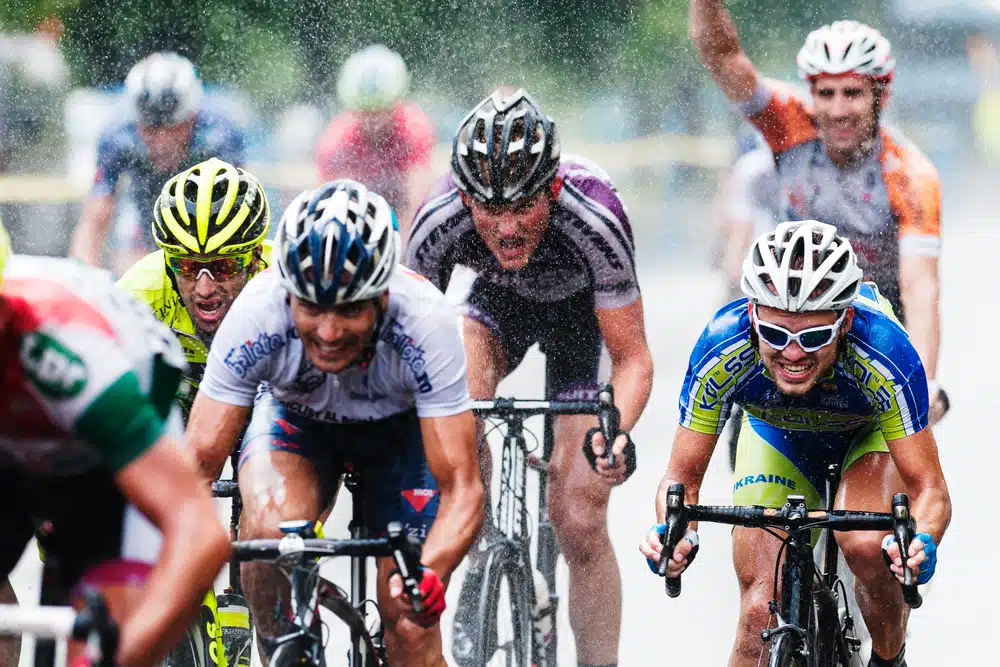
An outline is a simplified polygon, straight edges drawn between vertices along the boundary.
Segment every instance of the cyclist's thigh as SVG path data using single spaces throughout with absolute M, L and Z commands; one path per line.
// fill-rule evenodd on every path
M 851 448 L 844 460 L 842 476 L 836 499 L 836 508 L 843 509 L 889 512 L 892 494 L 905 490 L 905 486 L 892 459 L 889 449 L 881 430 L 875 429 Z
M 478 395 L 475 391 L 479 382 L 474 376 L 484 367 L 495 369 L 495 377 L 485 378 L 481 390 L 487 390 L 490 383 L 494 386 L 520 364 L 530 346 L 539 340 L 539 320 L 536 314 L 541 305 L 527 301 L 511 290 L 477 278 L 459 307 L 459 311 L 463 316 L 463 334 L 469 360 L 470 392 L 474 398 L 491 398 L 493 393 Z
M 791 435 L 784 431 L 755 422 L 745 413 L 738 441 L 733 486 L 733 504 L 759 505 L 777 508 L 784 505 L 789 494 L 805 495 L 808 508 L 818 508 L 823 506 L 823 487 L 817 477 L 825 467 L 820 460 L 813 458 L 807 459 L 803 454 L 804 447 L 788 446 Z
M 497 386 L 506 374 L 506 355 L 497 337 L 484 323 L 469 316 L 462 316 L 462 336 L 467 359 L 467 377 L 470 395 L 475 400 L 487 400 L 495 396 Z
M 241 535 L 244 539 L 281 535 L 277 525 L 284 520 L 306 519 L 316 520 L 333 499 L 342 469 L 342 464 L 327 433 L 330 425 L 296 414 L 265 392 L 258 396 L 240 453 L 238 477 L 243 507 L 241 522 Z
M 424 541 L 437 514 L 439 503 L 438 484 L 431 473 L 424 451 L 419 421 L 415 411 L 409 411 L 365 426 L 366 434 L 362 437 L 377 455 L 367 457 L 361 465 L 364 476 L 364 513 L 369 529 L 377 534 L 384 534 L 388 523 L 394 521 L 401 522 L 409 534 Z

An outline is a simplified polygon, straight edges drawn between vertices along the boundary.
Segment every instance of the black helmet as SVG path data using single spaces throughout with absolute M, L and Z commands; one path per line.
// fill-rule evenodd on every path
M 453 178 L 458 188 L 481 202 L 491 204 L 508 204 L 533 195 L 552 181 L 558 169 L 560 160 L 560 145 L 554 121 L 546 115 L 523 89 L 519 89 L 507 98 L 498 89 L 475 107 L 461 122 L 454 141 L 451 164 Z

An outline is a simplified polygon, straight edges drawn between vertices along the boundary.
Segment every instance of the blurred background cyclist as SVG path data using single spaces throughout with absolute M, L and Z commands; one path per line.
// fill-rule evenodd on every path
M 366 184 L 371 189 L 380 193 L 399 214 L 401 238 L 406 239 L 415 208 L 431 185 L 428 166 L 437 135 L 430 120 L 416 103 L 405 99 L 409 78 L 405 63 L 399 54 L 383 45 L 375 44 L 354 53 L 343 63 L 337 84 L 337 94 L 344 111 L 333 119 L 325 130 L 315 152 L 317 170 L 322 181 L 350 178 Z
M 241 168 L 245 162 L 245 141 L 242 132 L 226 117 L 202 109 L 202 83 L 191 61 L 175 52 L 158 52 L 147 56 L 131 68 L 125 83 L 128 118 L 112 123 L 102 134 L 98 143 L 97 166 L 92 189 L 84 203 L 80 219 L 71 239 L 69 255 L 93 265 L 101 264 L 107 233 L 116 209 L 124 194 L 122 175 L 129 176 L 128 196 L 132 198 L 138 217 L 120 216 L 112 245 L 114 257 L 111 268 L 119 275 L 146 254 L 156 250 L 150 226 L 153 204 L 164 182 L 182 169 L 216 156 Z

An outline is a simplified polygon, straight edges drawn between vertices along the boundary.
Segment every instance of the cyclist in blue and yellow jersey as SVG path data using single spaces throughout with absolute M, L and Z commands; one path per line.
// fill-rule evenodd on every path
M 700 57 L 723 92 L 761 133 L 774 155 L 778 184 L 774 207 L 779 221 L 812 219 L 834 225 L 851 241 L 866 279 L 875 282 L 906 327 L 923 362 L 931 393 L 931 424 L 945 414 L 947 399 L 936 380 L 940 341 L 939 274 L 941 204 L 939 174 L 924 153 L 899 131 L 880 121 L 889 99 L 896 63 L 890 43 L 878 30 L 854 21 L 838 21 L 810 32 L 797 56 L 798 74 L 809 86 L 809 96 L 800 95 L 786 85 L 760 74 L 741 47 L 736 29 L 721 0 L 690 0 L 691 33 Z
M 84 203 L 79 224 L 73 234 L 69 255 L 93 265 L 99 264 L 107 233 L 122 193 L 123 175 L 130 176 L 128 192 L 140 216 L 137 223 L 126 215 L 113 235 L 114 269 L 119 274 L 155 247 L 145 216 L 152 206 L 163 184 L 171 175 L 214 156 L 239 166 L 245 163 L 245 137 L 231 120 L 202 106 L 203 86 L 193 64 L 186 58 L 171 51 L 150 54 L 131 69 L 125 81 L 125 95 L 129 116 L 107 127 L 98 141 L 95 179 L 90 194 Z
M 640 551 L 654 563 L 660 556 L 667 487 L 676 481 L 685 485 L 688 503 L 697 503 L 701 483 L 725 420 L 735 404 L 746 411 L 736 457 L 734 503 L 781 507 L 789 493 L 804 494 L 810 507 L 820 507 L 828 465 L 841 464 L 841 480 L 835 501 L 840 509 L 885 511 L 891 493 L 905 491 L 911 496 L 918 535 L 907 548 L 909 566 L 918 570 L 918 583 L 926 583 L 934 573 L 937 548 L 951 518 L 951 502 L 928 421 L 927 379 L 921 360 L 888 303 L 873 284 L 865 283 L 851 244 L 830 225 L 813 221 L 780 223 L 775 231 L 757 238 L 743 264 L 742 297 L 721 309 L 710 321 L 692 353 L 679 401 L 681 417 L 667 471 L 656 494 L 657 523 L 640 544 Z M 873 641 L 872 666 L 904 667 L 904 639 L 908 611 L 882 554 L 892 561 L 892 572 L 901 578 L 901 559 L 894 539 L 872 532 L 837 533 L 836 538 L 856 581 L 855 594 Z M 781 541 L 763 531 L 737 527 L 733 533 L 733 555 L 741 596 L 740 619 L 730 667 L 757 665 L 760 655 L 760 632 L 769 622 L 768 602 Z M 669 574 L 676 575 L 689 564 L 688 556 L 699 540 L 691 530 L 674 552 Z
M 272 246 L 266 239 L 271 213 L 264 190 L 254 175 L 214 157 L 175 175 L 165 183 L 153 209 L 152 235 L 159 249 L 137 262 L 119 281 L 117 285 L 151 307 L 157 319 L 167 325 L 180 342 L 188 362 L 176 397 L 186 420 L 204 372 L 212 339 L 237 296 L 252 278 L 268 266 Z M 221 656 L 227 656 L 231 665 L 250 663 L 250 627 L 246 602 L 239 596 L 228 592 L 217 599 L 212 592 L 205 600 L 200 627 L 208 635 L 181 645 L 171 656 L 174 667 L 188 667 L 192 651 L 202 653 L 193 664 L 215 662 L 224 667 Z

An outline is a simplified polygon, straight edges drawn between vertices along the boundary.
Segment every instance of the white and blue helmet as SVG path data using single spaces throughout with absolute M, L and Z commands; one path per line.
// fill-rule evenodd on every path
M 386 292 L 400 255 L 400 245 L 397 218 L 385 199 L 356 181 L 343 179 L 326 183 L 314 189 L 301 192 L 285 211 L 281 220 L 277 240 L 277 263 L 283 286 L 301 299 L 321 305 L 331 305 L 370 299 Z

